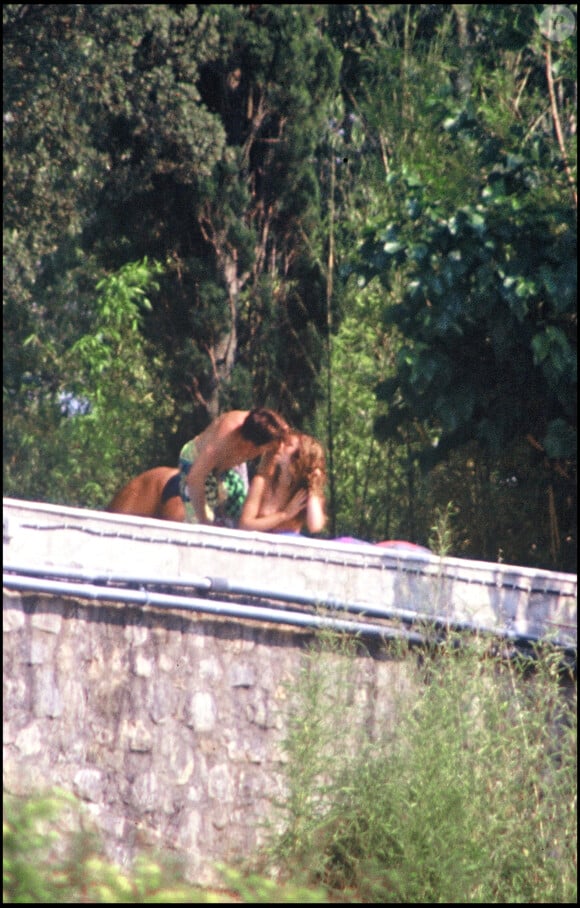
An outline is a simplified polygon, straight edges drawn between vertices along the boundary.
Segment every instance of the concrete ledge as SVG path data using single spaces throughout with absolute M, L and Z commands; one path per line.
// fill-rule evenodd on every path
M 480 628 L 550 639 L 560 645 L 575 647 L 577 640 L 576 617 L 577 575 L 455 558 L 440 558 L 426 551 L 383 548 L 379 546 L 172 523 L 4 498 L 4 563 L 77 568 L 89 572 L 115 572 L 150 578 L 222 578 L 263 590 L 282 590 L 288 595 L 308 596 L 325 604 L 334 601 L 402 610 Z

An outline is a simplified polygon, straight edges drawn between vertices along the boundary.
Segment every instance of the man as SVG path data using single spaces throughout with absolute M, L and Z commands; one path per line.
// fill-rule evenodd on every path
M 170 467 L 157 467 L 140 474 L 124 486 L 115 496 L 106 509 L 110 512 L 169 520 L 195 522 L 236 527 L 248 490 L 248 480 L 246 463 L 278 445 L 289 430 L 287 422 L 273 410 L 258 408 L 250 411 L 230 411 L 220 416 L 201 433 L 182 447 L 178 469 Z
M 266 408 L 258 408 L 250 411 L 235 410 L 224 413 L 213 422 L 199 435 L 186 444 L 182 449 L 179 460 L 180 482 L 180 495 L 185 505 L 186 521 L 227 526 L 236 526 L 248 491 L 248 480 L 246 462 L 253 460 L 278 444 L 289 431 L 289 426 L 279 414 Z

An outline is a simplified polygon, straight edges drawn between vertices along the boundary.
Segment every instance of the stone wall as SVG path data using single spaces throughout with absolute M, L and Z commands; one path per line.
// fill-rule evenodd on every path
M 403 615 L 467 623 L 468 628 L 546 636 L 576 651 L 576 576 L 502 565 L 435 557 L 432 553 L 389 550 L 378 546 L 201 527 L 4 499 L 4 788 L 21 794 L 56 785 L 77 794 L 100 829 L 111 858 L 119 863 L 129 862 L 144 845 L 158 846 L 184 856 L 189 879 L 205 884 L 217 882 L 214 863 L 251 855 L 264 842 L 264 822 L 278 820 L 273 803 L 285 796 L 284 748 L 292 692 L 314 635 L 301 620 L 286 624 L 305 596 L 308 601 L 298 619 L 340 614 L 392 632 Z M 352 722 L 361 721 L 372 735 L 394 720 L 393 698 L 409 688 L 413 661 L 388 657 L 378 635 L 354 664 Z M 279 600 L 267 623 L 250 620 L 242 607 L 228 613 L 225 602 L 205 597 L 196 611 L 171 609 L 154 599 L 149 587 L 201 598 L 199 583 L 209 580 L 215 589 L 241 593 L 242 605 Z M 331 671 L 340 667 L 342 657 L 326 655 Z M 126 598 L 137 586 L 144 606 Z M 109 586 L 109 581 L 125 588 L 124 597 Z M 73 588 L 65 581 L 73 577 L 84 581 Z
M 4 590 L 4 789 L 19 794 L 57 785 L 77 795 L 101 831 L 110 858 L 123 865 L 144 846 L 156 845 L 185 857 L 188 879 L 207 885 L 217 882 L 214 863 L 251 855 L 264 840 L 264 821 L 277 822 L 274 800 L 285 797 L 284 740 L 291 694 L 288 684 L 297 678 L 312 632 L 151 608 L 100 604 L 39 594 L 12 593 Z M 379 731 L 388 722 L 391 699 L 408 683 L 405 662 L 389 660 L 378 643 L 373 653 L 356 659 L 356 696 L 363 722 Z

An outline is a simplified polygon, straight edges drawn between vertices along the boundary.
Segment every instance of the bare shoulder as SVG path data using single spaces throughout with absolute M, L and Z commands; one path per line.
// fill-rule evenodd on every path
M 212 434 L 214 438 L 221 438 L 240 428 L 248 414 L 248 411 L 236 410 L 232 410 L 223 414 L 216 419 L 208 429 L 213 429 Z
M 234 434 L 242 424 L 247 415 L 246 411 L 235 410 L 227 412 L 216 418 L 196 439 L 197 456 L 196 463 L 198 471 L 203 473 L 215 468 L 226 469 L 240 460 L 236 447 Z

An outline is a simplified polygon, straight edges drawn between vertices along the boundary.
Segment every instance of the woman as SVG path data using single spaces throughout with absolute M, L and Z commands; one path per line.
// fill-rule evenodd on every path
M 270 447 L 274 448 L 289 431 L 289 426 L 279 414 L 266 408 L 258 408 L 250 411 L 235 410 L 225 413 L 214 421 L 200 434 L 184 446 L 179 456 L 180 494 L 185 507 L 185 519 L 189 522 L 227 526 L 236 526 L 248 491 L 248 481 L 246 463 L 265 453 Z
M 313 438 L 302 433 L 289 432 L 276 449 L 263 455 L 258 472 L 252 481 L 239 521 L 239 529 L 299 534 L 305 525 L 309 533 L 320 533 L 325 525 L 324 488 L 326 481 L 325 457 L 322 446 Z

